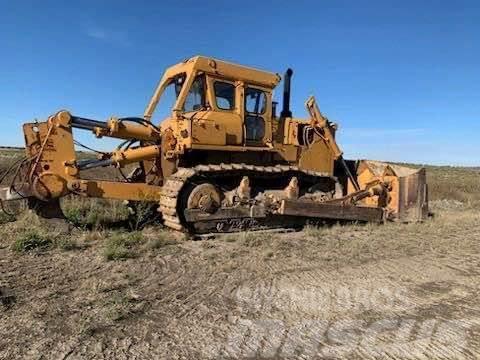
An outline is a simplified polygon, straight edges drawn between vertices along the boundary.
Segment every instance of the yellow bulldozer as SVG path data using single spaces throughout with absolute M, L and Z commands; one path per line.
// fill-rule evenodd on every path
M 112 118 L 102 121 L 76 116 L 63 109 L 45 121 L 24 124 L 26 157 L 15 170 L 12 183 L 0 189 L 0 197 L 3 201 L 27 198 L 30 205 L 42 216 L 48 218 L 62 218 L 59 198 L 71 194 L 92 197 L 155 203 L 165 226 L 177 230 L 200 234 L 303 226 L 306 222 L 335 221 L 383 222 L 388 221 L 420 221 L 428 215 L 428 203 L 425 168 L 415 169 L 372 161 L 346 161 L 335 139 L 337 126 L 321 113 L 313 96 L 305 102 L 310 119 L 295 118 L 290 109 L 291 82 L 293 71 L 288 68 L 283 78 L 283 102 L 281 111 L 277 115 L 277 104 L 273 99 L 273 91 L 282 79 L 281 75 L 202 56 L 196 56 L 169 68 L 162 77 L 142 117 Z M 108 137 L 124 140 L 118 148 L 93 159 L 78 159 L 72 129 L 90 130 L 97 138 Z M 110 166 L 121 169 L 128 165 L 134 169 L 121 181 L 87 179 L 81 175 L 87 170 Z M 172 102 L 171 115 L 159 123 L 152 120 L 159 101 L 170 96 Z

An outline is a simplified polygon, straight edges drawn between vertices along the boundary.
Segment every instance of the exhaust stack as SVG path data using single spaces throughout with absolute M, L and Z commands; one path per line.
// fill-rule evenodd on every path
M 290 109 L 291 84 L 291 78 L 293 74 L 293 70 L 290 68 L 288 68 L 284 76 L 283 102 L 283 107 L 280 115 L 284 118 L 288 117 L 292 117 L 292 113 Z

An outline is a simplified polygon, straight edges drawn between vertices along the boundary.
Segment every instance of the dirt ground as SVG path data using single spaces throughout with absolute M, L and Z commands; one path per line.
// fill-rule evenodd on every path
M 454 201 L 433 201 L 436 216 L 424 224 L 352 225 L 318 229 L 306 228 L 303 232 L 280 234 L 245 234 L 204 241 L 186 240 L 156 228 L 144 230 L 147 241 L 138 246 L 134 257 L 108 262 L 102 254 L 105 245 L 102 232 L 78 233 L 78 247 L 68 250 L 58 248 L 28 253 L 15 253 L 11 249 L 13 239 L 4 235 L 0 242 L 0 284 L 3 304 L 0 308 L 0 359 L 65 359 L 102 358 L 108 359 L 153 358 L 178 359 L 236 359 L 240 358 L 329 359 L 381 358 L 396 359 L 475 359 L 480 357 L 480 304 L 478 300 L 480 285 L 480 212 Z M 159 234 L 172 239 L 159 243 L 150 243 Z

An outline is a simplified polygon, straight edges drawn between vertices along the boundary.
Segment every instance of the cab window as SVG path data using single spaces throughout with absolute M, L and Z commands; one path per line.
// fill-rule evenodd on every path
M 184 104 L 184 112 L 198 111 L 205 108 L 205 77 L 203 74 L 197 76 L 192 84 Z
M 266 109 L 266 103 L 267 99 L 265 91 L 250 87 L 245 87 L 245 119 L 246 141 L 251 144 L 260 144 L 265 136 L 265 128 L 266 126 L 264 116 Z
M 247 88 L 245 92 L 245 102 L 246 112 L 256 114 L 261 114 L 265 113 L 266 107 L 266 96 L 265 92 L 257 89 L 251 88 Z
M 235 86 L 231 83 L 216 81 L 214 84 L 214 89 L 216 101 L 217 108 L 224 110 L 233 110 L 235 107 Z
M 249 115 L 246 115 L 245 119 L 246 135 L 246 140 L 249 142 L 260 142 L 265 135 L 265 123 L 262 117 Z
M 162 93 L 156 108 L 156 118 L 162 120 L 170 115 L 185 82 L 186 77 L 186 73 L 182 73 L 175 76 L 169 80 L 165 88 Z

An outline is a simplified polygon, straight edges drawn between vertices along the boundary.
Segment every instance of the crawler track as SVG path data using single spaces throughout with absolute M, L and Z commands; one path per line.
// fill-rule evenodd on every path
M 200 165 L 190 168 L 180 168 L 164 182 L 160 204 L 160 209 L 165 226 L 180 231 L 188 231 L 192 232 L 192 228 L 187 224 L 183 217 L 182 192 L 186 187 L 187 184 L 198 180 L 203 180 L 234 178 L 239 180 L 244 176 L 248 176 L 253 179 L 273 180 L 271 181 L 289 179 L 294 176 L 298 176 L 300 183 L 307 178 L 310 183 L 320 182 L 326 179 L 332 184 L 336 183 L 336 178 L 321 172 L 300 170 L 298 167 L 285 165 L 267 166 L 258 166 L 242 164 L 217 164 L 213 165 Z M 266 223 L 261 223 L 251 220 L 245 222 L 245 219 L 230 218 L 221 221 L 215 220 L 217 224 L 223 221 L 226 226 L 219 226 L 216 232 L 233 232 L 237 227 L 239 231 L 246 227 L 250 229 L 263 229 L 276 228 L 280 227 L 284 219 L 277 218 Z

